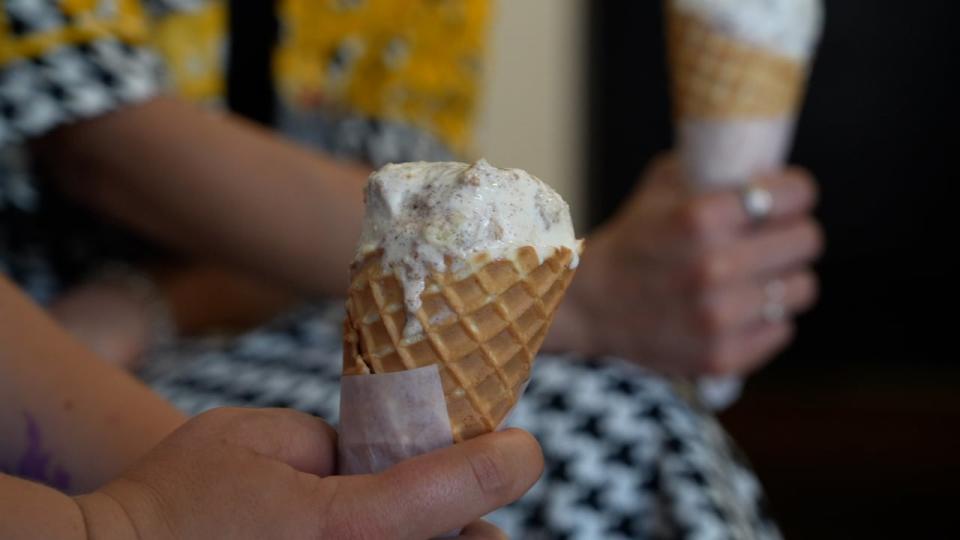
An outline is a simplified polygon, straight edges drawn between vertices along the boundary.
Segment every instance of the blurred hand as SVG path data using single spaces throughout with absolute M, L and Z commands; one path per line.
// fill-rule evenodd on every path
M 69 332 L 103 359 L 116 366 L 131 370 L 137 367 L 142 355 L 151 343 L 151 313 L 142 294 L 132 291 L 128 285 L 119 282 L 93 281 L 75 288 L 55 301 L 50 308 L 50 314 Z
M 585 256 L 556 320 L 548 346 L 571 349 L 590 354 L 611 354 L 627 357 L 660 372 L 679 375 L 742 374 L 758 367 L 791 341 L 794 329 L 792 315 L 811 307 L 817 293 L 817 281 L 809 266 L 822 250 L 822 233 L 811 212 L 816 200 L 816 185 L 806 172 L 793 168 L 756 180 L 773 195 L 773 210 L 763 222 L 754 224 L 744 210 L 738 190 L 696 195 L 685 184 L 675 158 L 660 158 L 647 170 L 644 181 L 619 212 L 587 239 Z
M 502 538 L 499 529 L 476 519 L 520 497 L 539 477 L 544 462 L 535 439 L 516 429 L 487 435 L 403 462 L 377 475 L 333 476 L 336 460 L 336 433 L 316 417 L 288 410 L 217 409 L 194 418 L 162 442 L 138 464 L 110 484 L 95 493 L 77 498 L 91 538 L 133 537 L 146 538 L 300 538 L 427 539 L 468 524 L 462 533 L 463 538 L 485 539 Z

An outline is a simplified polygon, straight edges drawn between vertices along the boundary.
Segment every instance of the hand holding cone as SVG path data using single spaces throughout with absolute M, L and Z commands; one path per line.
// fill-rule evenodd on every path
M 340 416 L 351 420 L 341 427 L 341 454 L 350 471 L 361 472 L 381 468 L 411 455 L 494 431 L 500 427 L 521 396 L 531 375 L 532 364 L 576 269 L 583 243 L 575 238 L 567 204 L 541 180 L 519 169 L 499 169 L 482 160 L 475 163 L 415 163 L 388 165 L 370 177 L 366 193 L 367 211 L 357 257 L 351 267 L 344 328 L 343 385 Z

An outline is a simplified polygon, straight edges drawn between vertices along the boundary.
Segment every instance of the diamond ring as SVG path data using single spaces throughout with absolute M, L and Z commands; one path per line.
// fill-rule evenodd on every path
M 773 197 L 771 192 L 767 189 L 763 187 L 755 185 L 749 185 L 744 188 L 741 193 L 741 202 L 745 212 L 749 218 L 752 225 L 756 226 L 766 220 L 771 214 L 773 207 Z

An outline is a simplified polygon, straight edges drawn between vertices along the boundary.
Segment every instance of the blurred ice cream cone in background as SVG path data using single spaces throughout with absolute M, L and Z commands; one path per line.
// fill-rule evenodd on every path
M 822 6 L 820 0 L 666 0 L 668 64 L 672 81 L 672 92 L 678 151 L 688 177 L 699 190 L 743 186 L 753 175 L 781 166 L 789 149 L 796 117 L 803 97 L 811 58 L 822 27 Z

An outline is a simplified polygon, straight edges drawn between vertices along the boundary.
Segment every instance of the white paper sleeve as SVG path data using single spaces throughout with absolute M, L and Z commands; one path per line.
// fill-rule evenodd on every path
M 342 377 L 339 436 L 339 474 L 362 474 L 379 472 L 405 459 L 454 444 L 438 366 L 432 365 L 421 368 L 394 373 L 374 375 L 352 375 Z
M 686 173 L 696 189 L 703 191 L 742 187 L 756 175 L 774 170 L 782 166 L 791 143 L 794 126 L 793 117 L 780 117 L 771 119 L 714 120 L 683 119 L 678 124 L 681 161 Z

